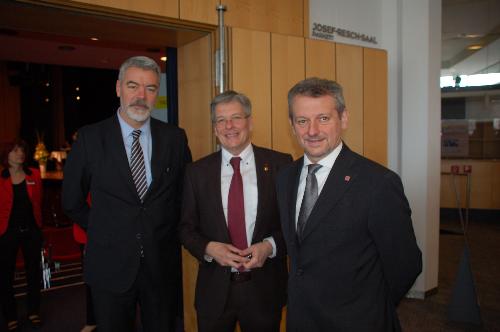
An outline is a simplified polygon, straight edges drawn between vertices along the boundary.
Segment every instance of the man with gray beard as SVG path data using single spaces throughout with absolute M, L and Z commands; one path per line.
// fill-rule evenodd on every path
M 84 267 L 85 280 L 91 288 L 99 332 L 134 331 L 137 305 L 140 309 L 141 321 L 144 331 L 175 331 L 176 317 L 180 317 L 181 274 L 180 247 L 177 235 L 182 179 L 185 165 L 192 159 L 183 130 L 150 117 L 158 95 L 161 71 L 156 62 L 148 57 L 138 56 L 127 60 L 121 65 L 115 91 L 120 99 L 120 107 L 115 115 L 101 122 L 81 128 L 65 166 L 63 188 L 63 208 L 71 218 L 87 231 L 88 239 Z M 91 206 L 86 200 L 90 194 Z

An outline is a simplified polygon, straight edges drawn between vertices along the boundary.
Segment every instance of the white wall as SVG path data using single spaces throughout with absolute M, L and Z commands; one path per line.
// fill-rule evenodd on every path
M 381 32 L 382 22 L 381 18 L 382 16 L 381 0 L 309 0 L 310 12 L 309 22 L 310 26 L 310 34 L 311 38 L 315 38 L 312 33 L 313 23 L 318 23 L 335 27 L 366 35 L 376 37 L 377 44 L 360 40 L 348 38 L 335 34 L 333 41 L 343 43 L 375 48 L 380 48 L 383 41 L 383 36 Z
M 439 241 L 440 169 L 440 89 L 439 85 L 441 45 L 440 35 L 441 27 L 441 1 L 431 0 L 401 0 L 401 25 L 400 64 L 401 98 L 400 102 L 401 118 L 401 165 L 400 172 L 413 212 L 414 227 L 418 242 L 423 254 L 424 269 L 413 288 L 413 296 L 423 297 L 426 292 L 438 286 Z

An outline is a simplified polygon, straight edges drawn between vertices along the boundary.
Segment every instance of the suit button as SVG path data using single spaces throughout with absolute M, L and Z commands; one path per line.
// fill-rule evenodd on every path
M 296 276 L 302 276 L 303 274 L 303 269 L 298 269 L 296 272 Z
M 136 235 L 136 239 L 140 240 L 142 237 L 140 233 L 137 233 Z

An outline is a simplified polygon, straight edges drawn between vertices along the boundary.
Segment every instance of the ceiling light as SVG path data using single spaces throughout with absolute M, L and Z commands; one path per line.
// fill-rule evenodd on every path
M 98 41 L 99 39 L 96 37 L 91 37 L 90 40 L 94 41 Z
M 161 61 L 166 62 L 167 61 L 167 57 L 166 56 L 162 56 L 160 59 Z
M 482 45 L 471 45 L 466 48 L 469 50 L 478 50 L 482 48 Z
M 484 36 L 483 34 L 479 34 L 465 33 L 461 33 L 457 35 L 459 36 L 457 37 L 464 38 L 479 38 Z

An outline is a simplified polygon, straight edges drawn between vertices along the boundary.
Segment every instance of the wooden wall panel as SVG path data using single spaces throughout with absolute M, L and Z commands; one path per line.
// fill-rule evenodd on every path
M 304 15 L 303 0 L 221 0 L 221 3 L 227 6 L 227 10 L 225 14 L 225 24 L 232 27 L 242 28 L 279 33 L 296 36 L 303 36 L 303 29 Z
M 279 151 L 290 153 L 296 158 L 303 154 L 302 149 L 298 144 L 291 130 L 288 114 L 288 110 L 287 95 L 290 88 L 305 77 L 304 50 L 304 39 L 300 37 L 296 37 L 273 34 L 271 36 L 271 52 L 272 56 L 271 63 L 272 70 L 271 74 L 272 80 L 272 148 Z
M 219 0 L 179 0 L 180 14 L 180 19 L 185 20 L 216 25 L 218 24 L 218 17 L 216 7 L 219 4 Z
M 387 139 L 387 114 L 388 102 L 387 53 L 383 50 L 364 48 L 363 51 L 363 130 L 363 148 L 364 156 L 381 164 L 387 166 L 387 150 L 388 146 Z
M 343 90 L 346 106 L 348 113 L 348 128 L 344 133 L 343 138 L 350 148 L 360 154 L 364 154 L 363 145 L 363 51 L 362 47 L 336 43 L 336 74 L 337 82 L 343 86 Z
M 210 106 L 212 88 L 211 45 L 211 36 L 210 35 L 182 47 L 178 48 L 178 72 L 179 94 L 179 125 L 186 130 L 193 158 L 195 160 L 212 152 L 213 147 L 212 138 L 212 129 L 210 117 Z M 198 271 L 198 261 L 183 248 L 182 252 L 183 266 L 184 321 L 186 331 L 197 331 L 196 313 L 194 307 L 194 298 L 196 278 Z
M 456 190 L 458 191 L 459 197 L 461 201 L 461 206 L 465 209 L 466 178 L 462 176 L 455 176 L 454 178 L 449 174 L 441 174 L 440 195 L 440 208 L 457 208 L 455 192 L 453 181 L 455 181 Z M 441 165 L 441 172 L 450 172 L 450 167 L 453 163 L 447 160 L 442 160 Z
M 467 165 L 472 165 L 471 186 L 471 204 L 474 208 L 483 209 L 489 209 L 493 208 L 492 203 L 492 183 L 493 173 L 492 175 L 493 163 L 486 161 L 475 161 L 471 162 L 463 163 Z
M 500 210 L 500 162 L 498 161 L 493 162 L 492 160 L 492 172 L 491 176 L 492 196 L 492 209 L 496 209 Z
M 270 148 L 272 144 L 271 135 L 271 76 L 270 33 L 247 30 L 246 29 L 232 28 L 230 36 L 231 51 L 229 51 L 230 55 L 230 74 L 231 88 L 248 96 L 251 100 L 254 126 L 253 130 L 252 141 L 257 145 Z
M 306 65 L 306 77 L 316 77 L 335 80 L 336 76 L 335 65 L 335 43 L 326 41 L 310 39 L 305 39 Z
M 179 120 L 179 125 L 185 129 L 189 140 L 189 144 L 194 160 L 198 159 L 212 152 L 213 147 L 212 138 L 212 127 L 210 117 L 210 106 L 212 86 L 211 47 L 211 36 L 207 35 L 199 40 L 178 48 Z
M 143 0 L 139 1 L 133 0 L 85 0 L 83 1 L 71 1 L 77 3 L 83 3 L 101 6 L 114 8 L 124 10 L 150 14 L 168 17 L 173 18 L 179 18 L 179 0 Z
M 477 209 L 500 209 L 500 162 L 493 160 L 458 160 L 446 159 L 441 161 L 441 172 L 450 172 L 451 166 L 458 165 L 461 172 L 464 165 L 469 165 L 472 167 L 471 178 L 471 196 L 470 208 Z M 441 200 L 440 204 L 441 208 L 457 208 L 456 201 L 451 175 L 441 175 Z M 466 176 L 456 176 L 456 184 L 462 208 L 465 208 L 466 190 Z

